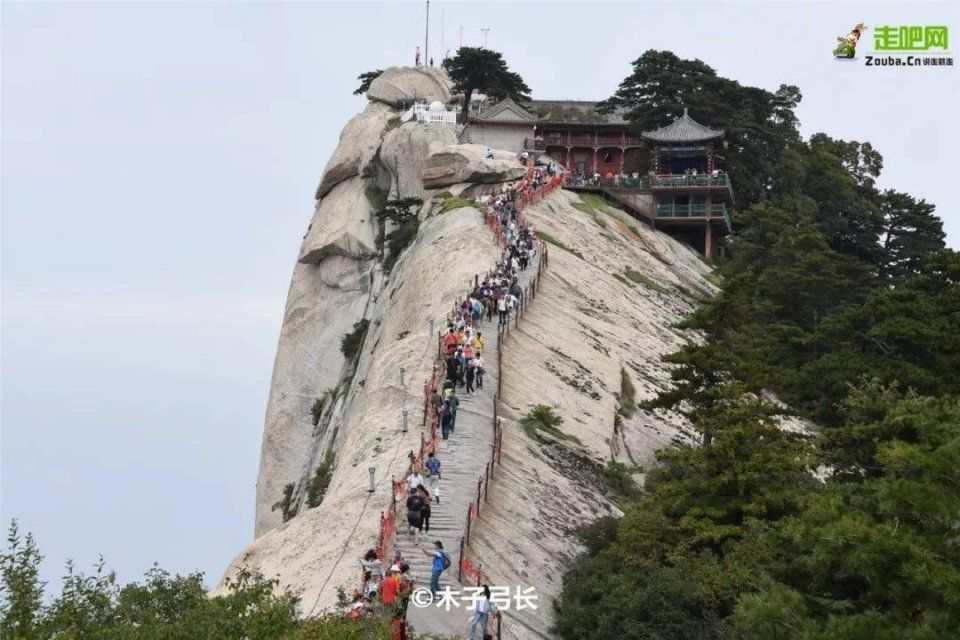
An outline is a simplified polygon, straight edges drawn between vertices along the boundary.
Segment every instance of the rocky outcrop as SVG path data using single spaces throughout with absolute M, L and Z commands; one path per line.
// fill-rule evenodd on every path
M 302 245 L 298 262 L 306 264 L 317 263 L 329 255 L 339 255 L 359 259 L 369 258 L 376 255 L 374 210 L 366 191 L 371 187 L 370 183 L 358 177 L 353 177 L 337 185 L 318 204 L 310 227 Z
M 260 535 L 281 524 L 281 514 L 271 508 L 281 497 L 285 483 L 298 483 L 309 470 L 316 441 L 324 436 L 311 422 L 311 406 L 329 390 L 338 390 L 347 364 L 340 350 L 340 340 L 364 315 L 371 291 L 370 263 L 345 256 L 330 255 L 318 264 L 296 264 L 293 274 L 276 355 L 265 421 L 257 486 L 256 535 Z
M 513 153 L 499 150 L 493 151 L 493 158 L 485 158 L 488 147 L 476 144 L 460 144 L 446 147 L 430 154 L 425 163 L 421 172 L 421 178 L 425 188 L 438 188 L 460 183 L 495 183 L 516 180 L 524 175 L 525 169 Z
M 436 351 L 436 338 L 429 333 L 431 319 L 438 329 L 468 279 L 495 261 L 499 251 L 479 211 L 473 208 L 461 208 L 425 219 L 416 240 L 393 269 L 390 282 L 371 299 L 365 314 L 371 325 L 350 384 L 339 388 L 337 416 L 328 428 L 337 435 L 329 441 L 336 453 L 335 471 L 321 506 L 304 510 L 290 522 L 274 524 L 238 555 L 225 574 L 231 577 L 242 566 L 254 567 L 303 593 L 303 614 L 317 613 L 335 605 L 337 586 L 355 587 L 358 552 L 371 546 L 378 532 L 380 512 L 389 501 L 391 476 L 402 476 L 408 463 L 406 453 L 419 446 L 423 380 L 430 376 Z M 347 266 L 358 264 L 340 256 L 329 256 L 318 266 L 298 265 L 291 293 L 297 296 L 289 306 L 275 372 L 273 394 L 279 392 L 279 382 L 287 386 L 281 403 L 271 396 L 271 407 L 286 407 L 287 416 L 275 411 L 268 413 L 259 485 L 270 482 L 274 502 L 285 484 L 264 473 L 265 465 L 276 464 L 275 475 L 282 477 L 282 459 L 303 460 L 305 451 L 311 451 L 309 405 L 321 389 L 336 380 L 342 357 L 338 354 L 339 338 L 360 313 L 357 302 L 321 281 L 316 271 L 332 263 Z M 376 492 L 368 493 L 368 467 L 376 468 Z M 401 434 L 402 411 L 409 410 L 411 430 Z M 400 386 L 400 367 L 405 368 L 404 386 Z M 339 274 L 328 272 L 322 280 Z M 339 275 L 350 276 L 349 268 Z
M 451 83 L 445 72 L 438 68 L 428 67 L 392 67 L 387 69 L 372 82 L 367 92 L 368 99 L 391 105 L 401 102 L 415 100 L 426 102 L 440 101 L 446 103 L 452 98 Z
M 425 197 L 427 190 L 421 180 L 421 173 L 430 154 L 450 145 L 456 144 L 457 140 L 455 128 L 451 126 L 427 126 L 417 122 L 409 122 L 387 133 L 380 150 L 380 162 L 390 173 L 393 179 L 394 191 L 392 195 L 396 197 Z
M 363 112 L 351 119 L 341 132 L 339 144 L 328 162 L 316 192 L 316 198 L 320 199 L 341 182 L 357 175 L 368 175 L 371 163 L 379 147 L 387 124 L 391 117 L 397 117 L 396 113 L 387 105 L 376 103 L 370 103 Z

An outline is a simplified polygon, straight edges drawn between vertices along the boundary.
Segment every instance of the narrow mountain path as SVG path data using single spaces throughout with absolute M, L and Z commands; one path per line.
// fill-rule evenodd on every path
M 458 580 L 459 543 L 463 535 L 471 502 L 477 498 L 478 479 L 484 475 L 494 441 L 493 411 L 500 373 L 497 358 L 498 338 L 497 321 L 495 317 L 477 328 L 483 334 L 485 366 L 484 386 L 471 396 L 458 390 L 459 406 L 454 430 L 448 440 L 440 440 L 436 454 L 441 463 L 440 502 L 431 503 L 430 532 L 423 537 L 423 549 L 432 550 L 434 541 L 440 540 L 452 561 L 450 568 L 443 573 L 440 581 L 441 591 L 448 587 L 453 591 L 460 591 L 463 586 Z M 435 605 L 420 607 L 411 601 L 407 613 L 407 620 L 415 632 L 468 637 L 471 612 L 462 607 L 448 609 Z M 432 560 L 415 543 L 415 537 L 407 533 L 405 510 L 401 507 L 398 511 L 395 547 L 410 566 L 418 588 L 429 586 Z M 533 264 L 519 274 L 519 284 L 525 290 L 536 274 L 538 260 L 532 260 Z M 512 314 L 509 322 L 516 323 L 516 314 Z M 463 605 L 462 599 L 457 598 L 457 603 Z

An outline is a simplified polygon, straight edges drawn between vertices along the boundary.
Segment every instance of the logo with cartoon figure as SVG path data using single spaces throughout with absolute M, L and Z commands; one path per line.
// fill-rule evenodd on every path
M 856 52 L 856 47 L 862 32 L 866 27 L 863 23 L 859 23 L 846 35 L 837 37 L 838 43 L 833 53 L 834 57 L 838 59 L 851 59 L 855 58 Z

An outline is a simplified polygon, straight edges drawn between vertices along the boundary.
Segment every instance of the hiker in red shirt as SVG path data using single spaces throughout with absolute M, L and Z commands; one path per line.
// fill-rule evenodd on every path
M 391 566 L 388 572 L 388 576 L 382 581 L 380 586 L 381 594 L 381 601 L 385 607 L 393 607 L 396 603 L 400 587 L 400 584 L 396 573 L 397 569 L 395 566 Z
M 444 344 L 448 356 L 453 354 L 456 350 L 458 343 L 458 335 L 452 327 L 449 332 L 444 336 Z

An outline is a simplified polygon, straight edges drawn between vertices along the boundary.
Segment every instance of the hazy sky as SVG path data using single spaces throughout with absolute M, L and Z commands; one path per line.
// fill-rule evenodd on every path
M 125 581 L 139 576 L 155 560 L 173 571 L 204 570 L 210 583 L 251 538 L 262 422 L 287 285 L 301 237 L 310 218 L 316 184 L 345 121 L 365 104 L 351 94 L 360 71 L 412 62 L 414 46 L 423 43 L 423 3 L 2 3 L 2 515 L 3 527 L 13 516 L 35 533 L 47 557 L 43 576 L 56 581 L 68 556 L 88 567 L 101 552 Z M 870 140 L 886 158 L 881 187 L 895 187 L 936 203 L 955 248 L 960 238 L 957 159 L 960 76 L 957 68 L 875 68 L 831 59 L 832 44 L 855 24 L 945 24 L 960 38 L 960 3 L 714 3 L 432 3 L 431 50 L 440 59 L 442 19 L 445 48 L 456 49 L 462 24 L 464 44 L 483 44 L 481 28 L 490 27 L 489 41 L 528 82 L 537 98 L 599 99 L 610 95 L 640 53 L 652 47 L 702 59 L 726 76 L 774 90 L 781 82 L 800 85 L 804 98 L 799 112 L 805 136 L 820 130 L 845 139 Z M 872 49 L 869 31 L 859 49 Z

